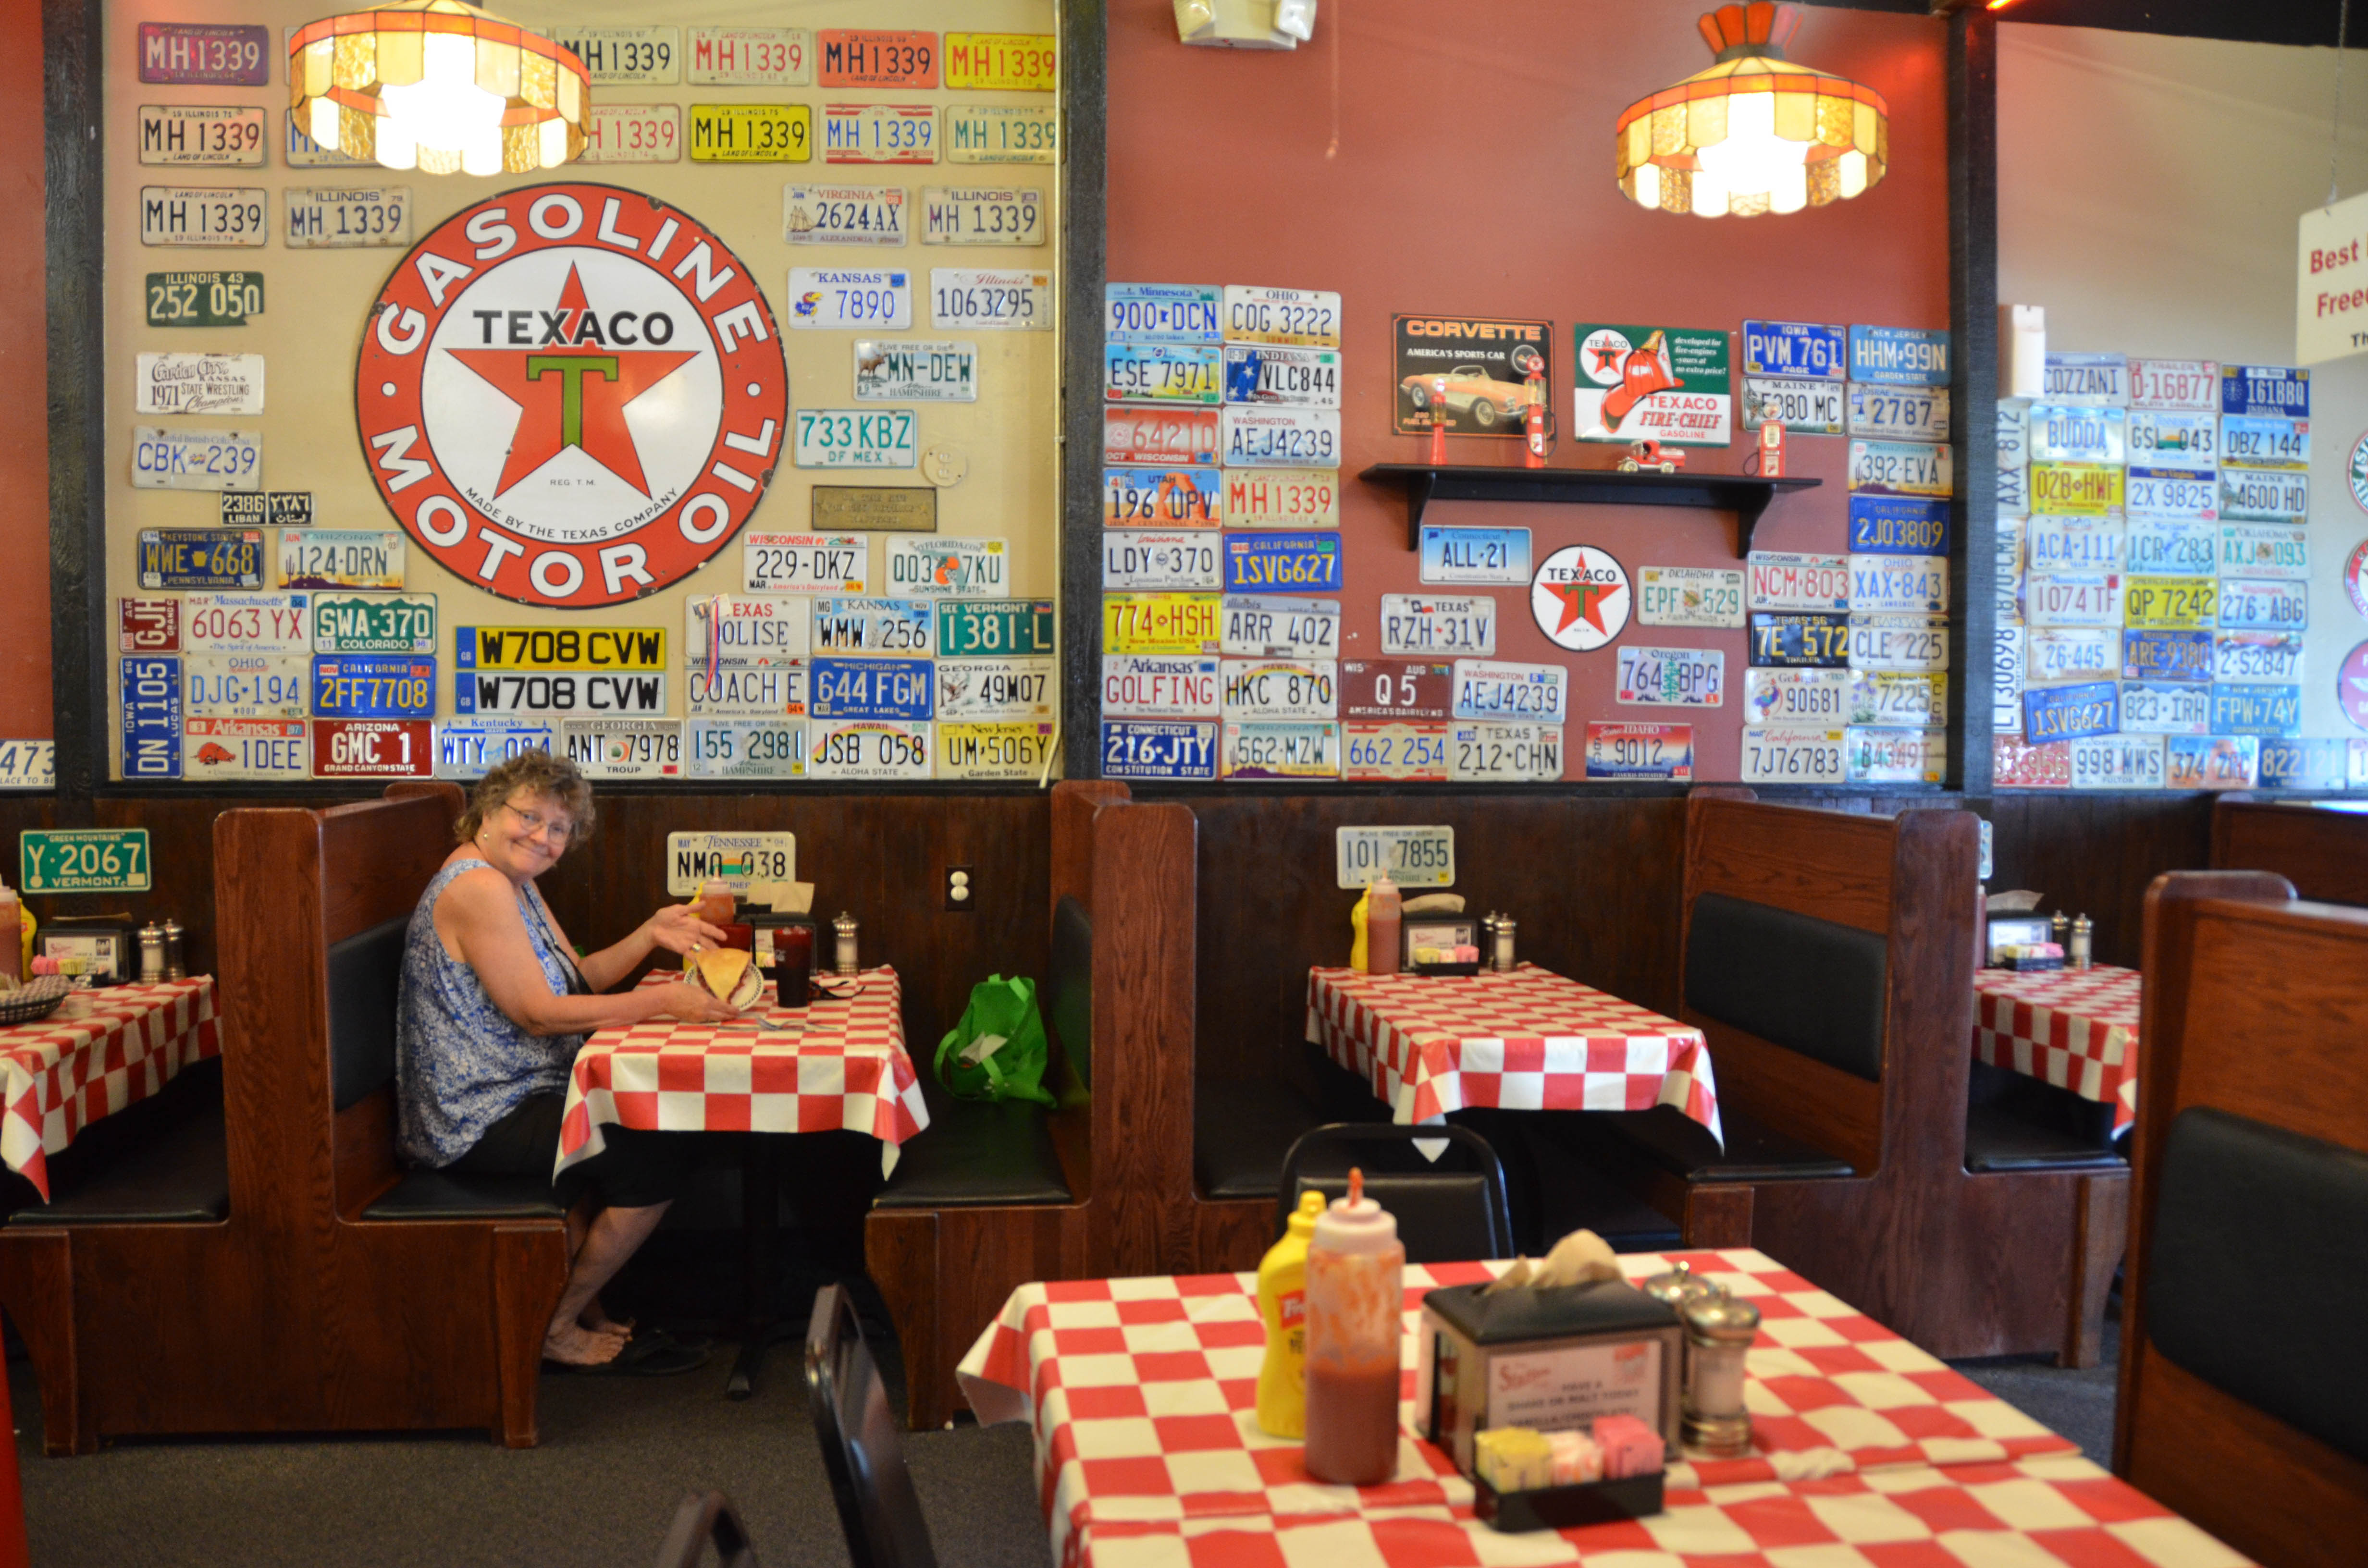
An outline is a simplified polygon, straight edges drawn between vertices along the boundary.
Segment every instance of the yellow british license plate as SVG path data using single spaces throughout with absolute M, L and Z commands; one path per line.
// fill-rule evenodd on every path
M 664 670 L 667 667 L 666 629 L 660 628 L 462 627 L 456 630 L 456 666 L 462 670 L 564 671 L 575 670 Z
M 1218 653 L 1220 642 L 1220 595 L 1170 593 L 1104 596 L 1104 653 Z
M 1056 86 L 1056 39 L 1051 35 L 949 32 L 945 35 L 943 62 L 946 88 L 961 90 L 973 89 L 1052 92 Z
M 689 158 L 695 162 L 734 163 L 805 163 L 812 159 L 812 111 L 809 106 L 761 104 L 694 104 L 689 107 Z

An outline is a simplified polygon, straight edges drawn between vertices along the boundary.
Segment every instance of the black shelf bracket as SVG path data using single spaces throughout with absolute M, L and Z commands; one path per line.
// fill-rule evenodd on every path
M 1422 517 L 1431 500 L 1474 500 L 1605 505 L 1652 505 L 1732 511 L 1737 518 L 1736 558 L 1748 556 L 1759 519 L 1776 494 L 1817 487 L 1822 482 L 1813 478 L 1768 478 L 1732 474 L 1378 463 L 1359 475 L 1365 483 L 1400 487 L 1406 498 L 1408 549 L 1419 549 Z

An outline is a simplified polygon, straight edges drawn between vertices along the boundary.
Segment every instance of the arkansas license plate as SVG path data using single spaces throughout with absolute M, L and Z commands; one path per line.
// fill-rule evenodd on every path
M 2132 575 L 2123 586 L 2120 623 L 2131 629 L 2167 631 L 2206 631 L 2216 622 L 2221 586 L 2215 579 L 2174 577 L 2142 578 Z
M 244 325 L 250 316 L 263 314 L 264 274 L 254 271 L 149 273 L 145 275 L 145 324 L 152 327 L 203 327 Z
M 2132 518 L 2145 517 L 2181 520 L 2215 520 L 2219 514 L 2219 486 L 2216 470 L 2189 471 L 2132 467 L 2126 472 L 2125 510 Z
M 1221 777 L 1230 779 L 1291 779 L 1337 778 L 1339 773 L 1339 730 L 1337 722 L 1228 722 L 1222 725 L 1220 746 Z
M 883 540 L 882 591 L 900 597 L 995 597 L 1008 596 L 1011 589 L 1008 544 L 1003 539 L 968 539 L 906 535 Z
M 758 667 L 692 665 L 687 672 L 688 705 L 693 715 L 773 718 L 803 716 L 810 701 L 809 667 L 804 661 L 788 660 Z
M 712 668 L 759 668 L 802 661 L 810 651 L 811 612 L 810 603 L 802 597 L 720 596 L 686 600 L 685 662 L 691 665 Z
M 1053 165 L 1058 158 L 1058 118 L 1053 107 L 998 106 L 969 103 L 947 106 L 945 116 L 946 161 L 958 165 Z
M 2037 744 L 2112 733 L 2119 729 L 2117 683 L 2107 681 L 2029 689 L 2024 693 L 2024 737 L 2029 744 Z
M 2300 678 L 2305 642 L 2299 631 L 2237 631 L 2218 633 L 2214 640 L 2213 679 L 2222 683 L 2292 682 Z
M 1848 426 L 1850 435 L 1893 441 L 1947 442 L 1951 437 L 1949 392 L 1945 390 L 1898 389 L 1872 385 L 1850 386 Z
M 1051 720 L 1054 715 L 1054 665 L 1050 658 L 1004 658 L 952 659 L 940 657 L 937 665 L 936 716 L 939 721 L 981 722 Z
M 1451 716 L 1452 702 L 1452 666 L 1446 662 L 1378 660 L 1347 662 L 1339 665 L 1343 716 L 1350 720 L 1423 722 L 1444 721 Z
M 1220 643 L 1220 600 L 1217 595 L 1171 593 L 1103 595 L 1103 653 L 1216 653 Z
M 441 778 L 468 779 L 476 778 L 529 750 L 552 751 L 559 744 L 556 730 L 547 723 L 498 718 L 441 720 L 435 724 L 435 775 Z
M 585 119 L 586 148 L 578 161 L 586 165 L 677 163 L 684 156 L 680 106 L 673 104 L 595 104 Z
M 2032 460 L 2043 463 L 2119 464 L 2125 460 L 2127 415 L 2125 409 L 2033 403 L 2028 414 Z
M 2124 621 L 2124 580 L 2117 574 L 2095 572 L 2032 574 L 2026 582 L 2025 610 L 2027 623 L 2033 628 L 2120 627 Z M 2176 624 L 2132 619 L 2131 624 Z
M 312 660 L 313 711 L 317 717 L 393 718 L 432 717 L 435 710 L 436 662 L 430 657 L 315 656 Z M 537 677 L 462 676 L 463 686 L 473 680 L 542 678 Z M 662 676 L 636 677 L 655 682 L 662 692 Z M 586 676 L 587 680 L 609 678 Z
M 406 535 L 392 529 L 338 530 L 304 528 L 281 530 L 278 543 L 278 585 L 288 588 L 337 588 L 388 592 L 400 591 L 405 579 Z
M 2258 755 L 2258 777 L 2261 788 L 2338 790 L 2345 787 L 2347 748 L 2343 740 L 2267 738 L 2260 740 Z
M 2198 520 L 2133 517 L 2128 519 L 2123 565 L 2131 575 L 2213 575 L 2217 569 L 2215 552 L 2219 543 L 2218 525 Z
M 2123 632 L 2123 676 L 2127 680 L 2144 679 L 2179 682 L 2207 681 L 2214 677 L 2214 633 L 2203 631 L 2161 631 L 2141 630 Z
M 2132 680 L 2123 682 L 2120 696 L 2120 722 L 2123 732 L 2151 735 L 2210 733 L 2211 722 L 2211 687 L 2201 685 Z
M 937 757 L 935 776 L 941 779 L 1028 781 L 1042 777 L 1049 766 L 1056 727 L 1049 722 L 989 722 L 939 723 L 936 727 Z
M 1215 465 L 1218 461 L 1219 410 L 1166 405 L 1106 408 L 1103 415 L 1105 464 L 1170 468 Z
M 1850 591 L 1848 607 L 1852 614 L 1931 612 L 1944 611 L 1949 606 L 1948 562 L 1943 558 L 1875 554 L 1849 557 Z
M 1850 617 L 1845 613 L 1771 611 L 1749 614 L 1749 662 L 1752 665 L 1838 668 L 1848 667 L 1850 644 Z
M 684 777 L 683 721 L 668 719 L 567 719 L 561 722 L 561 751 L 587 777 L 608 780 Z
M 1443 722 L 1351 722 L 1343 726 L 1343 778 L 1350 779 L 1443 782 L 1449 779 L 1449 726 Z
M 301 720 L 191 717 L 185 720 L 182 744 L 186 778 L 192 779 L 213 778 L 259 781 L 305 779 L 311 776 L 307 725 Z
M 1778 424 L 1790 433 L 1837 436 L 1845 433 L 1845 386 L 1832 381 L 1746 377 L 1741 406 L 1745 429 L 1756 430 L 1765 424 Z
M 1850 721 L 1852 673 L 1842 669 L 1753 668 L 1747 671 L 1745 722 L 1749 725 L 1840 724 Z
M 2261 581 L 2224 577 L 2220 579 L 2216 622 L 2222 631 L 2302 631 L 2307 628 L 2307 585 L 2289 581 Z
M 1496 652 L 1497 600 L 1486 595 L 1450 597 L 1383 594 L 1381 599 L 1381 652 L 1385 655 L 1461 654 L 1486 657 Z
M 133 426 L 131 483 L 135 488 L 214 491 L 254 491 L 261 489 L 262 437 L 256 432 L 173 429 L 154 426 Z
M 1479 528 L 1423 526 L 1419 540 L 1418 580 L 1427 585 L 1486 584 L 1527 585 L 1532 576 L 1531 528 Z
M 1224 587 L 1229 594 L 1255 594 L 1339 590 L 1342 580 L 1341 538 L 1337 532 L 1300 533 L 1274 532 L 1228 536 L 1224 540 Z
M 2126 733 L 2072 741 L 2069 751 L 2071 783 L 2074 789 L 2158 789 L 2164 786 L 2166 746 L 2163 735 L 2152 733 Z
M 2225 468 L 2219 471 L 2219 511 L 2224 519 L 2237 520 L 2301 521 L 2308 517 L 2309 480 L 2305 473 Z
M 407 246 L 411 244 L 413 206 L 411 187 L 354 187 L 289 188 L 283 192 L 286 244 L 290 248 L 348 248 L 370 246 Z
M 1110 283 L 1105 286 L 1105 335 L 1108 342 L 1198 344 L 1220 345 L 1224 339 L 1219 322 L 1222 290 L 1214 286 Z
M 1528 721 L 1560 724 L 1565 714 L 1568 671 L 1562 665 L 1539 665 L 1461 659 L 1455 665 L 1453 717 L 1467 720 Z
M 1615 700 L 1622 705 L 1661 705 L 1719 707 L 1724 705 L 1724 652 L 1687 648 L 1656 648 L 1625 643 L 1619 648 Z
M 1449 776 L 1455 782 L 1554 782 L 1563 776 L 1563 728 L 1557 724 L 1473 722 L 1452 724 L 1449 733 Z
M 1338 472 L 1320 469 L 1252 469 L 1225 471 L 1223 475 L 1224 494 L 1223 519 L 1225 527 L 1236 528 L 1338 528 L 1339 520 Z
M 1626 723 L 1591 721 L 1586 726 L 1585 778 L 1658 778 L 1675 781 L 1691 781 L 1693 775 L 1693 727 L 1689 724 Z
M 929 722 L 860 720 L 832 723 L 814 722 L 809 724 L 807 774 L 819 778 L 898 780 L 920 780 L 933 778 L 933 737 Z
M 783 239 L 790 244 L 902 246 L 907 242 L 905 190 L 901 187 L 790 185 L 783 188 Z M 793 272 L 791 290 L 794 298 L 797 288 Z
M 1841 783 L 1844 779 L 1846 731 L 1842 728 L 1773 725 L 1746 727 L 1741 748 L 1741 778 L 1746 783 Z
M 1342 324 L 1341 297 L 1338 292 L 1228 285 L 1224 290 L 1224 338 L 1228 342 L 1339 348 Z
M 312 727 L 313 774 L 316 778 L 423 778 L 431 776 L 434 763 L 433 725 L 427 720 L 343 720 L 316 722 Z
M 1640 625 L 1739 629 L 1744 623 L 1744 573 L 1721 569 L 1649 565 L 1642 567 L 1638 616 Z
M 1851 727 L 1845 732 L 1845 765 L 1847 780 L 1855 783 L 1939 784 L 1945 774 L 1947 744 L 1945 731 L 1918 728 Z
M 1337 409 L 1257 406 L 1228 404 L 1223 409 L 1222 461 L 1226 467 L 1338 468 L 1341 456 L 1340 414 Z
M 2026 678 L 2034 685 L 2114 678 L 2119 659 L 2120 632 L 2108 627 L 2069 630 L 2036 630 L 2029 631 L 2026 643 Z
M 1109 344 L 1105 349 L 1105 393 L 1108 402 L 1130 403 L 1168 403 L 1215 405 L 1223 401 L 1221 352 L 1213 347 L 1176 345 Z
M 2132 410 L 2127 416 L 2126 427 L 2128 461 L 2136 466 L 2191 471 L 2211 471 L 2219 464 L 2218 421 L 2212 414 Z
M 301 655 L 313 651 L 308 623 L 309 596 L 302 594 L 193 593 L 181 600 L 180 649 L 193 654 L 230 654 Z
M 1947 616 L 1870 615 L 1850 617 L 1848 666 L 1852 670 L 1891 670 L 1907 671 L 1946 670 L 1948 663 Z
M 1845 611 L 1850 608 L 1850 577 L 1848 558 L 1841 556 L 1810 555 L 1753 551 L 1747 561 L 1747 604 L 1749 609 L 1788 609 Z
M 788 293 L 791 307 L 787 324 L 795 330 L 839 329 L 903 330 L 912 326 L 911 273 L 903 270 L 791 267 L 789 272 Z
M 1851 496 L 1849 503 L 1849 551 L 1853 555 L 1947 556 L 1949 529 L 1947 504 L 1939 501 L 1863 494 Z
M 923 187 L 921 240 L 928 244 L 1038 246 L 1046 243 L 1040 192 L 1031 189 L 973 187 Z
M 931 271 L 933 328 L 954 329 L 1052 332 L 1055 314 L 1050 273 L 1013 270 L 936 268 Z
M 1228 720 L 1328 720 L 1337 716 L 1338 695 L 1338 665 L 1332 660 L 1225 659 L 1221 664 L 1221 712 Z
M 261 588 L 264 585 L 265 562 L 262 533 L 258 530 L 185 529 L 143 529 L 139 536 L 139 579 L 143 589 Z
M 1195 780 L 1215 779 L 1219 726 L 1213 722 L 1178 722 L 1106 721 L 1101 724 L 1102 774 L 1104 778 Z
M 1224 349 L 1224 396 L 1226 403 L 1295 407 L 1338 408 L 1340 404 L 1340 356 L 1336 350 L 1229 343 Z
M 2252 736 L 2219 736 L 2199 737 L 2176 736 L 2166 739 L 2166 772 L 2168 787 L 2175 789 L 2230 790 L 2257 788 L 2260 740 Z
M 719 719 L 693 717 L 684 722 L 684 737 L 688 776 L 701 778 L 792 778 L 803 776 L 806 728 L 803 721 L 782 718 Z
M 1050 599 L 991 598 L 937 601 L 937 655 L 943 658 L 980 655 L 1049 655 L 1055 652 L 1055 602 Z
M 2027 562 L 2029 571 L 2044 574 L 2097 571 L 2116 572 L 2123 568 L 2127 529 L 2122 518 L 2041 516 L 2030 519 Z
M 1850 671 L 1848 723 L 1856 726 L 1879 726 L 1910 728 L 1934 728 L 1945 723 L 1947 674 L 1941 672 L 1893 672 Z
M 138 108 L 139 162 L 142 165 L 200 166 L 260 166 L 264 161 L 265 110 L 253 107 L 180 105 L 142 105 Z
M 871 719 L 928 720 L 934 706 L 933 661 L 925 659 L 849 658 L 822 658 L 812 661 L 808 711 L 816 719 Z
M 829 105 L 825 108 L 822 134 L 825 161 L 831 164 L 935 164 L 939 160 L 936 108 L 930 106 L 871 104 L 867 105 Z M 694 124 L 700 107 L 694 106 Z M 694 129 L 694 159 L 698 152 Z M 738 108 L 755 106 L 714 106 Z
M 744 587 L 754 595 L 809 594 L 860 595 L 866 591 L 866 544 L 862 535 L 830 536 L 757 533 L 743 536 Z
M 814 601 L 811 648 L 815 653 L 884 653 L 928 656 L 933 653 L 934 608 L 929 601 L 870 597 L 818 598 Z
M 916 417 L 910 410 L 802 409 L 795 412 L 795 465 L 803 468 L 910 469 L 916 466 Z
M 2211 415 L 2219 412 L 2220 367 L 2214 362 L 2132 358 L 2128 361 L 2129 405 L 2133 410 L 2168 410 Z
M 189 656 L 182 661 L 185 680 L 184 710 L 187 714 L 234 718 L 305 718 L 310 712 L 308 660 L 302 656 L 246 655 Z
M 2219 528 L 2218 570 L 2222 574 L 2306 581 L 2310 574 L 2307 528 L 2275 525 L 2230 523 Z
M 1103 536 L 1105 560 L 1103 586 L 1105 590 L 1214 590 L 1222 585 L 1219 537 L 1211 531 L 1163 533 L 1114 528 Z
M 1222 517 L 1223 472 L 1212 468 L 1151 469 L 1144 468 L 1113 468 L 1103 471 L 1103 520 L 1107 528 L 1218 528 Z
M 2212 688 L 2212 731 L 2214 734 L 2290 737 L 2300 733 L 2302 692 L 2297 685 L 2247 685 L 2215 684 Z
M 1241 596 L 1225 597 L 1222 602 L 1223 624 L 1219 649 L 1226 655 L 1247 657 L 1296 657 L 1334 659 L 1339 651 L 1339 601 Z
M 1103 657 L 1101 710 L 1106 717 L 1192 719 L 1214 719 L 1221 713 L 1221 664 L 1217 658 L 1190 654 L 1121 654 Z
M 150 246 L 219 247 L 263 247 L 269 241 L 267 221 L 268 192 L 262 187 L 205 188 L 143 187 L 140 188 L 141 244 Z

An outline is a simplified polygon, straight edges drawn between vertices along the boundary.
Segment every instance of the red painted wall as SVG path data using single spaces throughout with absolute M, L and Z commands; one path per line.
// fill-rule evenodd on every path
M 1623 107 L 1711 63 L 1692 24 L 1702 6 L 1601 0 L 1480 5 L 1367 0 L 1322 6 L 1315 42 L 1288 53 L 1181 47 L 1168 0 L 1117 0 L 1110 9 L 1109 278 L 1116 281 L 1253 284 L 1337 290 L 1344 297 L 1344 656 L 1378 656 L 1378 596 L 1422 590 L 1397 496 L 1353 478 L 1374 461 L 1424 461 L 1428 440 L 1392 434 L 1391 315 L 1410 312 L 1554 320 L 1555 403 L 1569 429 L 1571 324 L 1584 320 L 1735 330 L 1745 318 L 1945 327 L 1949 324 L 1943 24 L 1926 18 L 1811 7 L 1791 56 L 1878 88 L 1890 100 L 1892 166 L 1883 183 L 1860 199 L 1787 216 L 1709 220 L 1645 211 L 1613 184 L 1612 124 Z M 1745 633 L 1629 625 L 1620 641 L 1725 649 L 1729 699 L 1721 710 L 1619 708 L 1612 700 L 1617 643 L 1584 655 L 1565 653 L 1531 622 L 1525 588 L 1499 587 L 1499 598 L 1498 659 L 1570 667 L 1567 776 L 1581 776 L 1585 721 L 1695 722 L 1699 778 L 1735 778 L 1738 763 Z M 1737 566 L 1729 516 L 1669 509 L 1463 502 L 1434 504 L 1426 522 L 1531 528 L 1534 558 L 1576 542 L 1608 549 L 1635 578 L 1642 564 Z M 1825 488 L 1777 501 L 1760 525 L 1760 549 L 1840 552 L 1846 533 L 1844 439 L 1800 437 L 1790 447 L 1791 472 L 1824 479 Z M 1564 440 L 1554 466 L 1610 467 L 1621 449 Z M 1737 472 L 1748 448 L 1691 449 L 1689 467 Z M 1488 461 L 1497 442 L 1455 440 L 1452 461 Z
M 48 506 L 47 375 L 43 205 L 41 14 L 39 0 L 0 0 L 0 121 L 17 129 L 0 142 L 0 210 L 12 217 L 0 226 L 0 383 L 9 390 L 0 400 L 0 561 L 7 563 L 0 574 L 0 739 L 47 738 L 52 736 Z

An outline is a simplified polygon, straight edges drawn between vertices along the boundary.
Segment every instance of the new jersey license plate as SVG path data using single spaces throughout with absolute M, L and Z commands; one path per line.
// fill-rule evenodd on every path
M 988 781 L 1028 781 L 1042 778 L 1049 767 L 1056 727 L 1049 722 L 986 722 L 937 723 L 935 737 L 937 746 L 936 777 L 941 779 Z
M 2212 731 L 2214 734 L 2289 737 L 2299 734 L 2302 713 L 2302 697 L 2300 686 L 2274 684 L 2214 684 L 2212 688 Z
M 1497 602 L 1493 596 L 1483 595 L 1450 597 L 1383 594 L 1381 602 L 1381 652 L 1385 655 L 1455 654 L 1486 657 L 1496 653 Z
M 1903 386 L 1941 387 L 1949 382 L 1949 334 L 1944 330 L 1854 324 L 1849 328 L 1849 378 L 1852 382 Z
M 1651 647 L 1624 643 L 1619 648 L 1614 701 L 1625 705 L 1658 705 L 1717 707 L 1724 706 L 1724 653 L 1718 650 Z
M 1105 394 L 1108 402 L 1126 403 L 1178 403 L 1213 405 L 1223 403 L 1222 361 L 1218 348 L 1179 345 L 1116 343 L 1105 347 Z
M 1331 599 L 1301 599 L 1274 597 L 1233 596 L 1224 598 L 1220 649 L 1224 654 L 1244 657 L 1274 657 L 1336 658 L 1339 649 L 1340 602 Z
M 869 597 L 824 597 L 814 600 L 811 647 L 814 653 L 882 653 L 928 656 L 934 653 L 935 611 L 930 601 Z
M 1742 781 L 1748 783 L 1786 783 L 1833 784 L 1844 780 L 1846 731 L 1843 727 L 1756 725 L 1744 729 L 1740 762 Z
M 908 235 L 905 192 L 902 187 L 863 186 L 790 186 L 783 187 L 783 238 L 787 244 L 802 245 L 903 246 Z
M 1235 528 L 1337 528 L 1339 521 L 1338 472 L 1330 469 L 1233 469 L 1223 472 L 1223 519 L 1225 527 Z
M 1221 523 L 1224 476 L 1220 470 L 1210 468 L 1112 468 L 1103 471 L 1103 518 L 1106 528 L 1216 528 Z
M 937 601 L 936 652 L 940 658 L 977 655 L 1049 655 L 1055 652 L 1054 601 L 1048 599 L 1006 598 L 965 598 Z
M 860 595 L 866 591 L 866 548 L 863 535 L 754 534 L 743 535 L 744 587 L 750 593 L 770 595 L 793 594 Z
M 937 665 L 936 716 L 939 720 L 968 722 L 1052 720 L 1055 710 L 1054 665 L 1050 658 L 939 658 Z
M 1213 722 L 1104 721 L 1101 726 L 1102 774 L 1104 778 L 1191 780 L 1215 779 L 1219 726 Z
M 936 268 L 931 270 L 932 327 L 941 329 L 1052 332 L 1055 314 L 1050 273 L 1023 270 Z
M 910 469 L 916 466 L 916 415 L 905 409 L 802 409 L 795 411 L 795 465 L 803 468 Z
M 1046 237 L 1040 192 L 1014 187 L 923 187 L 921 240 L 928 244 L 1037 246 L 1045 244 Z

